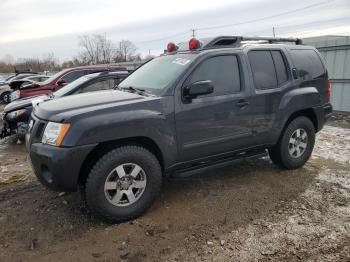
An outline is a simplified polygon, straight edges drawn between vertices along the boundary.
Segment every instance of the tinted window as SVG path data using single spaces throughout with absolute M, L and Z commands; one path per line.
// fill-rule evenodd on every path
M 324 75 L 325 71 L 322 63 L 319 56 L 317 54 L 314 50 L 301 50 L 293 49 L 295 50 L 291 50 L 292 58 L 293 62 L 299 73 L 299 77 L 300 77 L 304 80 L 309 80 L 313 79 L 318 78 L 323 75 Z
M 216 56 L 218 57 L 213 57 L 206 60 L 199 65 L 192 74 L 190 78 L 190 83 L 194 83 L 198 81 L 209 80 L 213 81 L 214 87 L 214 93 L 209 95 L 221 95 L 231 93 L 240 92 L 240 80 L 238 62 L 236 56 Z
M 84 71 L 73 71 L 69 73 L 68 73 L 61 78 L 67 82 L 65 83 L 69 83 L 79 78 L 85 74 Z
M 248 54 L 249 59 L 253 75 L 254 83 L 256 89 L 269 89 L 277 87 L 277 81 L 276 74 L 272 57 L 270 51 L 258 50 L 260 51 L 250 51 Z
M 112 89 L 114 88 L 117 82 L 116 83 L 116 79 L 103 79 L 105 80 L 100 80 L 90 83 L 84 87 L 83 88 L 81 91 L 82 93 L 98 91 Z
M 278 85 L 287 81 L 288 79 L 288 77 L 286 65 L 283 57 L 281 51 L 271 51 L 276 71 L 278 83 Z

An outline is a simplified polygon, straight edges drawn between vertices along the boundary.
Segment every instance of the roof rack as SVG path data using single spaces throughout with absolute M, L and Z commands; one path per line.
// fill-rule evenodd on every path
M 285 38 L 267 37 L 242 37 L 242 41 L 266 41 L 270 43 L 283 42 L 293 42 L 297 45 L 302 45 L 302 39 L 298 38 Z
M 276 43 L 287 42 L 294 43 L 297 45 L 301 45 L 303 41 L 299 38 L 285 38 L 263 37 L 254 37 L 232 36 L 220 36 L 212 39 L 208 42 L 204 44 L 202 48 L 205 49 L 219 47 L 232 47 L 232 46 L 236 47 L 240 46 L 243 41 L 264 41 L 270 44 Z

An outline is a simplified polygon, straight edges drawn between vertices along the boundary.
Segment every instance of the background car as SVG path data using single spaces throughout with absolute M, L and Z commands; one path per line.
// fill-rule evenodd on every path
M 79 67 L 71 68 L 63 70 L 52 76 L 48 79 L 42 83 L 38 83 L 35 85 L 29 88 L 16 90 L 11 96 L 12 100 L 13 101 L 20 98 L 46 94 L 50 94 L 58 90 L 67 84 L 85 75 L 98 72 L 109 71 L 126 71 L 126 67 L 114 66 L 86 66 L 84 67 Z
M 74 81 L 50 95 L 44 95 L 21 99 L 15 101 L 7 105 L 4 110 L 3 121 L 3 126 L 0 131 L 0 139 L 13 134 L 18 134 L 19 138 L 23 138 L 28 126 L 28 121 L 33 108 L 37 104 L 47 100 L 58 98 L 70 95 L 112 89 L 116 87 L 119 83 L 129 75 L 128 71 L 118 71 L 114 72 L 102 72 L 90 74 L 82 77 Z
M 9 85 L 11 89 L 15 90 L 19 88 L 25 87 L 29 87 L 39 82 L 42 82 L 50 78 L 50 76 L 42 75 L 33 75 L 24 78 L 18 79 L 16 79 L 10 82 Z
M 29 73 L 25 72 L 27 73 L 18 73 L 7 78 L 4 82 L 0 84 L 0 101 L 4 103 L 9 103 L 11 100 L 11 94 L 14 90 L 15 89 L 28 84 L 33 85 L 34 83 L 43 81 L 49 78 L 49 76 L 43 75 L 39 75 L 36 73 Z

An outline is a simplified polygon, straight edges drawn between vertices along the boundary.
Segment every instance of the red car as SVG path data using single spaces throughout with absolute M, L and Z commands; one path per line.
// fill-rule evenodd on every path
M 11 101 L 18 100 L 16 99 L 27 97 L 41 95 L 45 94 L 49 94 L 61 88 L 67 84 L 85 75 L 98 72 L 107 71 L 127 71 L 126 67 L 112 66 L 87 66 L 83 67 L 78 67 L 66 69 L 59 72 L 51 77 L 45 81 L 40 83 L 36 83 L 30 86 L 23 87 L 11 93 Z

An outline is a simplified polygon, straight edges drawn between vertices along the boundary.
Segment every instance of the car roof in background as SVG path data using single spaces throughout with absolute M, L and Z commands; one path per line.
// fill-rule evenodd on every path
M 88 69 L 94 70 L 98 69 L 105 70 L 123 70 L 127 71 L 126 67 L 122 66 L 114 65 L 92 65 L 88 66 L 81 66 L 68 68 L 61 70 L 64 71 L 70 71 L 74 70 L 83 69 L 90 70 Z
M 129 73 L 129 72 L 125 70 L 126 71 L 109 71 L 99 72 L 85 75 L 87 76 L 85 77 L 91 78 L 107 76 L 113 76 L 124 75 L 128 75 Z

